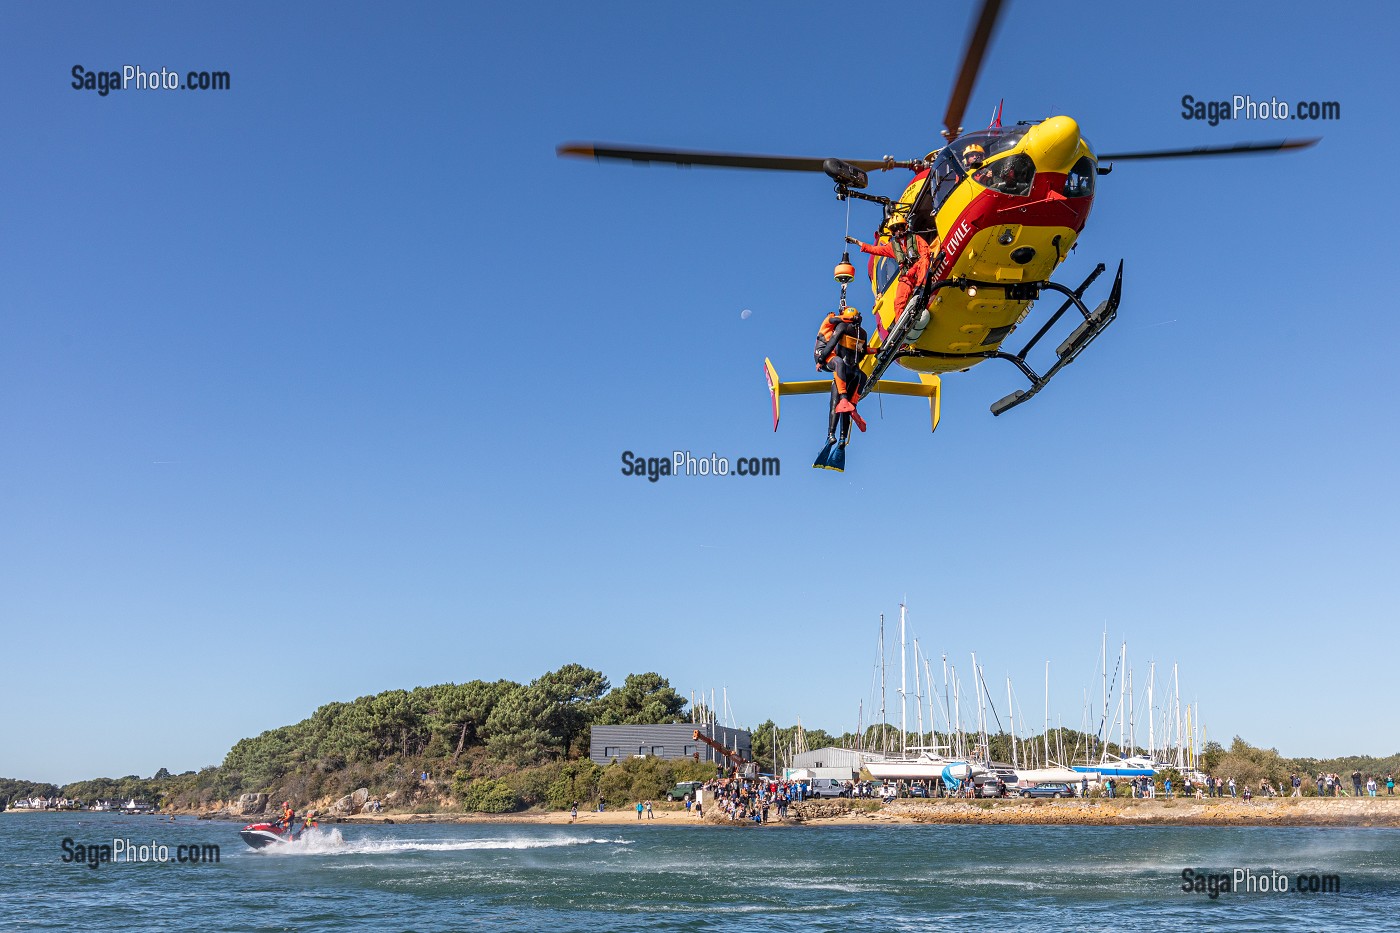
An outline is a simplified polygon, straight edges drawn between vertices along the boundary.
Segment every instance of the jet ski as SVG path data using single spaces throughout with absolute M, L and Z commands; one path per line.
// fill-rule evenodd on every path
M 259 849 L 271 846 L 285 845 L 296 841 L 300 834 L 287 831 L 280 823 L 263 822 L 246 825 L 240 832 L 241 839 L 254 849 Z

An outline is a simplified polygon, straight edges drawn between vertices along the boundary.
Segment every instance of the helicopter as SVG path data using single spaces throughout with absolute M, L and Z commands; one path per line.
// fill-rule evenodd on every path
M 1094 202 L 1098 178 L 1110 174 L 1116 162 L 1283 152 L 1311 147 L 1319 138 L 1301 138 L 1178 149 L 1101 153 L 1092 147 L 1073 118 L 1062 115 L 1004 126 L 1000 103 L 988 127 L 965 133 L 961 122 L 1004 4 L 1002 0 L 982 0 L 943 118 L 943 145 L 919 158 L 863 160 L 666 149 L 598 143 L 562 143 L 557 156 L 692 166 L 825 173 L 833 182 L 837 200 L 879 204 L 882 217 L 872 245 L 846 238 L 868 254 L 874 329 L 858 363 L 860 386 L 839 395 L 838 380 L 781 381 L 770 359 L 763 361 L 776 432 L 782 395 L 830 394 L 829 440 L 812 466 L 843 472 L 852 419 L 864 430 L 852 403 L 872 393 L 927 398 L 933 431 L 940 421 L 941 377 L 995 358 L 1012 363 L 1030 383 L 989 406 L 995 417 L 1033 398 L 1115 321 L 1121 297 L 1123 265 L 1121 259 L 1107 297 L 1091 309 L 1083 296 L 1107 267 L 1101 262 L 1073 289 L 1050 279 L 1077 244 Z M 1026 358 L 1072 307 L 1082 319 L 1055 349 L 1055 361 L 1042 373 L 1031 367 Z M 1063 297 L 1062 303 L 1018 350 L 1004 347 L 1045 291 Z M 866 193 L 870 173 L 899 169 L 914 173 L 897 199 Z M 854 269 L 848 249 L 834 270 L 843 310 Z M 894 363 L 916 375 L 917 382 L 883 378 Z M 823 369 L 820 337 L 816 364 Z

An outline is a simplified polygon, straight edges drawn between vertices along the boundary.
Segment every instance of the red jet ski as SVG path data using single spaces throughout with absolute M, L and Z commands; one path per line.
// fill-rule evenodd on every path
M 288 844 L 297 840 L 301 834 L 288 831 L 279 821 L 275 823 L 269 822 L 254 823 L 244 827 L 240 832 L 242 839 L 250 846 L 256 849 L 260 849 L 269 846 Z

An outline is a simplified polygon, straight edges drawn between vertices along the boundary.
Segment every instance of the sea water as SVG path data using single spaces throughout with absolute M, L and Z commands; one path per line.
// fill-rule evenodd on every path
M 467 825 L 341 825 L 322 829 L 307 845 L 255 852 L 241 841 L 233 824 L 111 814 L 0 814 L 0 930 L 425 930 L 712 931 L 870 931 L 1133 929 L 1393 929 L 1400 925 L 1400 830 L 1273 827 L 895 826 L 754 827 Z M 1256 891 L 1183 891 L 1185 869 L 1218 877 L 1242 868 L 1256 879 Z M 67 862 L 80 847 L 110 845 L 119 838 L 136 855 L 146 845 L 148 861 Z M 218 862 L 178 863 L 178 846 L 218 845 Z M 1296 891 L 1312 877 L 1337 879 L 1341 891 Z M 1257 879 L 1287 877 L 1288 890 L 1258 891 Z M 156 861 L 163 845 L 170 861 Z

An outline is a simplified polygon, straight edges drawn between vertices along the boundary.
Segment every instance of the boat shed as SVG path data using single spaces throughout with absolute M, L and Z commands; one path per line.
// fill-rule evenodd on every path
M 788 770 L 809 770 L 814 778 L 830 778 L 840 780 L 856 780 L 865 762 L 869 760 L 879 760 L 883 757 L 878 753 L 866 752 L 835 747 L 827 747 L 821 749 L 800 753 L 794 756 L 788 766 Z
M 655 757 L 669 760 L 690 759 L 727 766 L 728 762 L 719 752 L 692 736 L 696 730 L 748 760 L 752 760 L 752 740 L 749 732 L 717 725 L 681 723 L 629 725 L 595 725 L 591 728 L 590 759 L 600 766 L 634 757 Z

